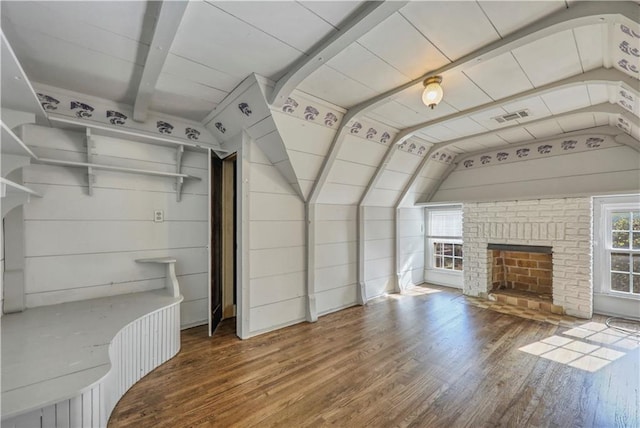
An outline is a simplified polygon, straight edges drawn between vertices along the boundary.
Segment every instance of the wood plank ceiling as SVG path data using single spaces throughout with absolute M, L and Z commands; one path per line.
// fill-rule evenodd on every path
M 628 68 L 618 65 L 616 26 L 603 18 L 516 43 L 503 53 L 484 59 L 478 50 L 516 34 L 528 26 L 578 7 L 582 2 L 558 0 L 548 1 L 409 2 L 359 39 L 347 44 L 341 52 L 321 65 L 298 86 L 297 90 L 347 110 L 449 64 L 473 60 L 443 73 L 445 98 L 434 110 L 427 109 L 420 100 L 422 83 L 410 85 L 364 112 L 363 117 L 398 130 L 419 126 L 410 134 L 426 145 L 447 142 L 450 153 L 461 154 L 559 135 L 563 133 L 605 125 L 615 125 L 612 113 L 597 106 L 616 102 L 613 94 L 625 75 L 637 79 L 638 46 Z M 275 81 L 283 76 L 298 59 L 311 54 L 322 41 L 341 32 L 364 2 L 351 1 L 298 1 L 282 2 L 242 1 L 190 1 L 157 83 L 149 109 L 201 122 L 252 72 Z M 2 1 L 2 27 L 30 79 L 39 83 L 133 105 L 158 11 L 157 2 L 56 2 Z M 575 76 L 612 66 L 619 72 L 610 79 L 560 84 Z M 495 117 L 525 109 L 529 116 L 500 124 Z M 395 168 L 411 174 L 415 164 Z M 640 139 L 637 122 L 629 132 Z M 371 173 L 366 173 L 359 185 L 366 185 Z M 406 177 L 396 179 L 397 186 L 406 185 Z M 637 93 L 632 113 L 638 117 Z

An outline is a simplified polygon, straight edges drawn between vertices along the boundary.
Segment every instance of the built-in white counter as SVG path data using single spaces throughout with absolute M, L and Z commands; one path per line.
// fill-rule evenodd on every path
M 180 350 L 180 304 L 182 296 L 174 297 L 165 289 L 153 291 L 121 295 L 41 307 L 3 316 L 1 320 L 2 345 L 1 356 L 1 411 L 3 428 L 16 427 L 105 427 L 110 414 L 120 397 L 138 380 L 156 367 L 174 356 Z

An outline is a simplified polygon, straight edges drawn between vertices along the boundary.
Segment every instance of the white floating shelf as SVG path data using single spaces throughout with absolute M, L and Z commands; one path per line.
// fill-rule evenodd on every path
M 200 177 L 179 173 L 139 169 L 92 163 L 61 160 L 45 158 L 39 158 L 34 162 L 38 163 L 76 168 L 87 168 L 89 188 L 89 196 L 93 194 L 94 170 L 103 170 L 120 172 L 161 177 L 167 177 L 176 179 L 176 196 L 178 203 L 181 199 L 182 189 L 182 184 L 184 180 L 192 180 L 201 181 Z
M 175 270 L 175 266 L 177 259 L 173 257 L 158 257 L 156 258 L 152 258 L 138 259 L 134 260 L 139 263 L 149 263 L 164 264 L 166 268 L 165 279 L 165 287 L 171 296 L 175 298 L 180 298 L 180 289 L 178 281 L 176 275 Z
M 4 197 L 6 196 L 6 186 L 17 190 L 20 192 L 28 194 L 32 196 L 38 197 L 42 197 L 41 194 L 27 187 L 20 184 L 14 182 L 3 177 L 0 177 L 0 184 L 2 185 L 2 189 L 1 196 Z
M 41 194 L 23 185 L 14 182 L 3 177 L 0 177 L 0 196 L 2 199 L 2 218 L 4 218 L 10 211 L 19 206 L 29 203 L 32 197 L 42 198 Z M 15 190 L 10 192 L 9 193 L 8 188 Z
M 37 156 L 33 152 L 4 122 L 0 121 L 1 135 L 1 151 L 3 154 L 7 154 L 24 156 L 28 156 L 33 159 L 37 159 Z
M 80 162 L 60 160 L 45 158 L 38 158 L 37 163 L 83 168 L 88 168 L 90 167 L 94 169 L 116 171 L 128 173 L 157 176 L 188 179 L 201 180 L 201 178 L 196 176 L 191 176 L 186 174 L 158 171 L 114 166 L 101 164 Z
M 120 128 L 114 128 L 86 120 L 82 121 L 75 120 L 49 113 L 48 117 L 52 125 L 57 127 L 71 129 L 79 129 L 84 130 L 89 128 L 92 134 L 107 137 L 121 138 L 138 142 L 173 147 L 178 146 L 189 147 L 198 150 L 205 150 L 209 148 L 217 152 L 224 153 L 228 153 L 228 151 L 219 147 L 216 147 L 208 143 L 199 143 L 183 141 L 177 139 L 155 135 L 141 131 L 137 131 Z

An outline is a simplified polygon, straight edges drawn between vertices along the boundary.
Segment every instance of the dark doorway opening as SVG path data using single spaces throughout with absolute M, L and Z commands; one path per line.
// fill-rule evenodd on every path
M 213 156 L 211 160 L 211 258 L 211 335 L 215 332 L 221 320 L 235 317 L 236 311 L 236 234 L 237 230 L 236 221 L 237 206 L 236 199 L 236 153 L 223 159 Z

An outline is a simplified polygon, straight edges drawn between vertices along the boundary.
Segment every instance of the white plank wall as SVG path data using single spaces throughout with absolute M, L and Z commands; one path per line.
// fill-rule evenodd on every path
M 317 223 L 315 283 L 316 289 L 316 301 L 318 314 L 322 315 L 355 305 L 357 301 L 356 287 L 357 283 L 357 226 L 356 222 L 357 206 L 353 205 L 338 205 L 318 204 L 316 218 Z
M 419 165 L 423 158 L 414 154 L 397 149 L 395 149 L 389 162 L 384 169 L 377 184 L 372 190 L 366 203 L 372 206 L 384 206 L 391 207 L 395 205 L 415 170 Z
M 249 274 L 250 280 L 249 293 L 250 317 L 249 336 L 254 335 L 303 321 L 306 313 L 305 291 L 305 221 L 304 204 L 293 188 L 268 159 L 255 143 L 251 143 L 249 149 L 249 229 Z
M 4 253 L 4 224 L 0 224 L 0 283 L 0 317 L 2 317 L 3 312 L 2 308 L 4 307 L 4 287 L 3 283 L 4 283 L 3 279 L 4 275 L 4 262 L 5 258 Z M 1 207 L 1 200 L 0 202 L 0 209 Z
M 428 160 L 423 167 L 418 177 L 404 199 L 403 206 L 412 206 L 417 202 L 422 202 L 435 187 L 449 165 L 439 162 Z
M 358 204 L 370 180 L 375 173 L 387 149 L 386 145 L 347 134 L 327 177 L 327 182 L 320 193 L 318 202 L 328 204 Z
M 174 255 L 177 259 L 176 272 L 185 299 L 182 304 L 181 325 L 187 327 L 205 323 L 207 319 L 207 247 L 208 161 L 206 153 L 186 151 L 183 157 L 183 173 L 201 177 L 203 181 L 189 181 L 184 184 L 181 202 L 176 202 L 174 179 L 97 170 L 93 197 L 87 194 L 87 173 L 85 169 L 32 164 L 24 169 L 24 182 L 46 195 L 25 207 L 26 264 L 26 306 L 32 307 L 160 288 L 164 287 L 164 269 L 160 266 L 135 263 L 134 259 Z M 95 137 L 94 162 L 135 168 L 175 172 L 175 149 L 103 137 Z M 87 161 L 82 133 L 29 125 L 23 128 L 23 139 L 39 156 L 66 160 Z M 153 223 L 154 210 L 164 210 L 164 222 Z
M 304 196 L 308 197 L 312 186 L 319 172 L 320 168 L 330 146 L 336 130 L 277 111 L 272 111 L 272 116 L 286 149 L 300 187 Z
M 516 200 L 534 197 L 556 197 L 578 195 L 591 195 L 628 192 L 637 192 L 640 188 L 640 154 L 625 145 L 597 150 L 510 163 L 499 165 L 468 169 L 459 167 L 451 173 L 434 196 L 433 201 L 483 201 Z
M 396 279 L 395 264 L 395 209 L 391 207 L 364 207 L 364 250 L 366 295 L 368 300 L 395 290 Z
M 398 213 L 398 255 L 399 259 L 398 268 L 398 273 L 401 289 L 424 283 L 425 250 L 424 220 L 424 208 L 399 208 Z

